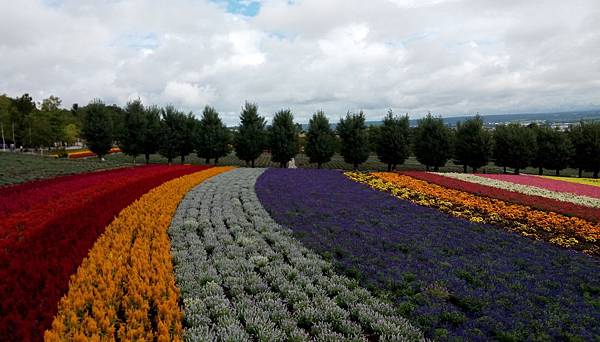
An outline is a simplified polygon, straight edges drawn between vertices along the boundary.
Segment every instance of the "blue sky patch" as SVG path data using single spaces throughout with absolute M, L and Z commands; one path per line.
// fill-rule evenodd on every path
M 260 1 L 252 0 L 211 0 L 214 2 L 226 5 L 226 9 L 229 13 L 242 15 L 247 16 L 256 16 L 260 9 Z

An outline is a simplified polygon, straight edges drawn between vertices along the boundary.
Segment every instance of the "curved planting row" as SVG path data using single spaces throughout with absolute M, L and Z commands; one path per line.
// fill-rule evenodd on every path
M 463 217 L 474 222 L 489 223 L 498 225 L 523 235 L 537 239 L 545 240 L 562 247 L 581 251 L 594 255 L 600 255 L 600 225 L 575 217 L 569 217 L 552 212 L 545 212 L 523 205 L 510 203 L 497 199 L 479 196 L 466 192 L 447 188 L 420 180 L 404 175 L 393 173 L 377 173 L 367 174 L 351 172 L 347 174 L 351 179 L 368 184 L 376 189 L 390 192 L 397 197 L 410 200 L 418 204 L 436 208 L 454 216 Z
M 132 167 L 98 171 L 86 173 L 35 180 L 15 185 L 0 187 L 0 214 L 5 215 L 19 211 L 34 208 L 42 204 L 62 197 L 67 194 L 93 187 L 113 179 L 117 179 L 121 175 L 133 175 L 140 171 L 144 173 L 154 169 L 163 167 L 159 165 L 150 165 L 148 166 Z
M 175 285 L 167 230 L 178 204 L 188 190 L 207 179 L 231 168 L 219 167 L 198 172 L 169 181 L 152 190 L 123 210 L 97 241 L 71 280 L 67 295 L 60 300 L 57 314 L 50 330 L 46 332 L 45 339 L 49 341 L 76 340 L 135 340 L 158 341 L 181 340 L 181 314 L 178 303 L 178 292 Z
M 555 247 L 542 241 L 534 241 L 495 227 L 451 216 L 429 207 L 434 199 L 422 195 L 416 202 L 422 205 L 399 199 L 360 183 L 352 181 L 339 172 L 330 170 L 284 169 L 268 169 L 256 182 L 256 192 L 262 204 L 278 223 L 293 230 L 295 237 L 334 263 L 336 267 L 395 303 L 396 309 L 423 329 L 426 336 L 441 340 L 487 341 L 492 340 L 593 340 L 600 335 L 600 265 L 597 259 L 576 252 Z M 349 174 L 355 179 L 365 181 L 378 178 L 358 178 L 356 174 Z M 392 190 L 386 186 L 379 189 Z M 399 196 L 405 192 L 395 191 Z
M 568 203 L 600 209 L 600 191 L 590 192 L 597 197 L 592 197 L 584 195 L 577 195 L 570 192 L 551 190 L 537 186 L 531 185 L 525 185 L 520 183 L 527 183 L 530 178 L 536 181 L 532 183 L 551 184 L 556 181 L 543 181 L 539 183 L 540 179 L 532 176 L 509 176 L 519 179 L 519 183 L 497 179 L 497 176 L 503 175 L 479 175 L 460 173 L 437 173 L 439 175 L 464 181 L 520 193 L 526 195 L 537 196 Z M 526 179 L 523 182 L 522 178 Z M 565 185 L 571 185 L 567 183 Z M 573 186 L 577 186 L 575 183 Z
M 595 187 L 584 184 L 578 184 L 561 180 L 557 180 L 550 177 L 543 177 L 528 175 L 493 174 L 478 174 L 479 176 L 491 179 L 509 182 L 511 183 L 537 187 L 557 192 L 563 192 L 592 197 L 600 199 L 600 191 Z
M 542 178 L 546 179 L 550 179 L 572 183 L 587 185 L 592 186 L 600 187 L 600 179 L 586 178 L 561 177 L 553 176 L 542 176 Z
M 520 204 L 545 211 L 549 211 L 571 216 L 576 216 L 592 222 L 596 222 L 600 221 L 600 209 L 588 207 L 532 195 L 527 195 L 494 187 L 456 179 L 451 177 L 446 177 L 446 174 L 437 174 L 428 172 L 416 171 L 404 171 L 400 173 L 414 178 L 439 185 L 443 187 L 468 192 L 474 194 L 497 199 L 508 202 Z
M 181 203 L 170 230 L 177 283 L 181 290 L 184 310 L 184 336 L 187 341 L 308 341 L 315 339 L 321 341 L 404 341 L 422 340 L 422 334 L 404 319 L 396 315 L 391 307 L 372 297 L 369 292 L 357 286 L 356 282 L 335 274 L 331 265 L 303 246 L 291 236 L 289 230 L 276 224 L 262 207 L 255 194 L 254 183 L 263 170 L 255 169 L 237 169 L 207 181 L 191 191 Z
M 52 317 L 56 312 L 56 304 L 67 289 L 69 276 L 73 274 L 93 244 L 111 220 L 125 207 L 146 192 L 168 180 L 203 169 L 192 166 L 150 166 L 63 177 L 37 182 L 36 189 L 27 183 L 2 189 L 2 202 L 11 204 L 5 205 L 0 224 L 0 319 L 0 340 L 24 340 L 39 339 L 50 324 Z

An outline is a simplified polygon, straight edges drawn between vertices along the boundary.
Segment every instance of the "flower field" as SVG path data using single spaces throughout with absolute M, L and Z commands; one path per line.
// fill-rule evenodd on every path
M 480 174 L 479 176 L 494 180 L 502 181 L 510 183 L 514 185 L 522 185 L 532 187 L 536 187 L 540 189 L 545 189 L 557 192 L 591 197 L 600 199 L 600 191 L 596 188 L 587 184 L 579 182 L 567 182 L 563 181 L 564 178 L 557 179 L 556 177 L 543 177 L 524 175 L 496 174 Z
M 600 186 L 600 181 L 599 179 L 587 178 L 581 178 L 565 177 L 547 176 L 543 176 L 543 178 L 547 179 L 551 179 L 573 183 L 580 184 L 595 186 Z
M 152 190 L 120 213 L 96 243 L 71 280 L 68 293 L 60 302 L 57 316 L 52 324 L 52 329 L 46 333 L 45 338 L 50 341 L 100 339 L 104 336 L 112 336 L 120 340 L 152 340 L 167 341 L 181 339 L 181 313 L 178 306 L 178 297 L 173 275 L 167 230 L 179 202 L 189 189 L 208 178 L 225 171 L 230 168 L 213 168 L 198 172 L 167 182 Z
M 428 337 L 441 340 L 566 340 L 571 339 L 592 340 L 600 335 L 600 266 L 597 259 L 571 250 L 560 248 L 539 240 L 532 240 L 479 221 L 478 216 L 466 216 L 465 210 L 453 215 L 451 198 L 462 195 L 452 192 L 434 201 L 433 191 L 441 187 L 426 187 L 428 183 L 396 174 L 375 174 L 350 173 L 347 178 L 338 172 L 321 170 L 286 170 L 270 169 L 257 180 L 256 192 L 267 210 L 278 223 L 292 229 L 295 237 L 333 263 L 339 271 L 358 280 L 381 297 L 389 299 L 400 313 L 421 328 Z
M 412 171 L 401 172 L 404 175 L 441 186 L 446 188 L 463 191 L 473 194 L 500 200 L 511 203 L 520 204 L 544 211 L 560 213 L 565 215 L 578 217 L 593 222 L 598 222 L 600 219 L 600 210 L 594 208 L 544 197 L 533 194 L 529 195 L 513 191 L 458 179 L 445 176 L 448 174 L 438 174 L 426 172 Z
M 139 167 L 62 177 L 0 188 L 0 212 L 3 218 L 0 222 L 0 290 L 3 299 L 0 304 L 0 340 L 14 340 L 35 338 L 42 335 L 44 329 L 49 326 L 56 309 L 56 304 L 67 288 L 69 276 L 75 271 L 95 241 L 115 215 L 141 195 L 164 182 L 180 176 L 202 170 L 201 166 L 145 166 Z
M 535 176 L 473 175 L 413 171 L 369 173 L 311 169 L 282 169 L 149 165 L 43 179 L 0 188 L 0 341 L 154 340 L 159 341 L 378 341 L 461 340 L 486 341 L 555 340 L 589 341 L 600 340 L 600 208 L 596 206 L 600 187 Z
M 96 154 L 88 150 L 83 150 L 85 151 L 80 151 L 69 153 L 68 154 L 68 158 L 71 159 L 76 159 L 92 157 L 98 156 Z M 111 148 L 108 153 L 109 154 L 118 153 L 122 152 L 120 148 L 114 147 L 116 148 Z
M 589 254 L 600 255 L 600 225 L 577 217 L 571 217 L 552 212 L 547 212 L 530 207 L 501 200 L 494 198 L 475 195 L 468 192 L 444 187 L 405 175 L 392 173 L 374 173 L 370 175 L 358 173 L 348 173 L 349 178 L 368 184 L 377 189 L 390 192 L 395 196 L 404 199 L 408 199 L 418 204 L 436 208 L 453 216 L 465 218 L 473 222 L 496 224 L 528 237 L 547 241 L 562 247 L 580 250 Z
M 357 286 L 355 281 L 335 274 L 330 263 L 322 259 L 295 240 L 287 229 L 274 222 L 260 204 L 254 190 L 255 180 L 264 171 L 260 169 L 237 169 L 209 180 L 190 192 L 178 210 L 170 230 L 177 281 L 181 291 L 185 316 L 184 335 L 188 341 L 308 341 L 314 339 L 321 341 L 366 341 L 370 340 L 391 341 L 414 341 L 422 338 L 421 332 L 395 313 L 392 307 L 376 299 L 367 291 Z

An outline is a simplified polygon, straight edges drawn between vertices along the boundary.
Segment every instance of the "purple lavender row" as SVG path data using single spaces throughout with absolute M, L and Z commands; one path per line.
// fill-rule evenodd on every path
M 338 171 L 299 169 L 268 169 L 257 181 L 256 192 L 263 205 L 277 222 L 292 229 L 296 238 L 334 263 L 338 269 L 358 279 L 365 286 L 394 302 L 398 312 L 420 326 L 428 337 L 444 340 L 454 338 L 476 340 L 504 339 L 508 340 L 573 339 L 594 340 L 600 337 L 600 262 L 577 252 L 560 249 L 543 242 L 535 241 L 488 226 L 449 216 L 434 209 L 416 205 L 351 181 Z

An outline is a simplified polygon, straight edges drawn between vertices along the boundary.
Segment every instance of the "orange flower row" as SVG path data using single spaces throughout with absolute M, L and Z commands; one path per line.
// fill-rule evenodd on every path
M 45 332 L 45 340 L 50 341 L 72 340 L 76 341 L 99 340 L 150 340 L 166 341 L 181 340 L 182 328 L 182 313 L 179 306 L 170 252 L 170 241 L 167 234 L 173 215 L 180 201 L 190 189 L 208 178 L 231 169 L 230 167 L 215 167 L 167 182 L 149 192 L 122 211 L 96 242 L 76 274 L 72 276 L 67 295 L 60 300 L 58 313 L 49 331 Z
M 73 159 L 96 156 L 96 154 L 89 150 L 85 150 L 81 151 L 69 153 L 68 154 L 68 158 Z M 121 149 L 117 147 L 114 147 L 109 150 L 108 154 L 117 153 L 121 152 Z
M 479 196 L 466 192 L 447 188 L 420 180 L 404 175 L 393 173 L 376 172 L 369 175 L 357 173 L 347 173 L 347 176 L 354 180 L 365 183 L 376 189 L 391 192 L 394 196 L 412 201 L 417 204 L 436 208 L 451 215 L 466 218 L 473 222 L 486 223 L 500 225 L 526 236 L 538 239 L 542 239 L 563 247 L 579 250 L 589 254 L 600 255 L 600 225 L 575 217 L 570 217 L 552 212 L 545 212 L 523 205 L 515 204 L 492 198 Z

